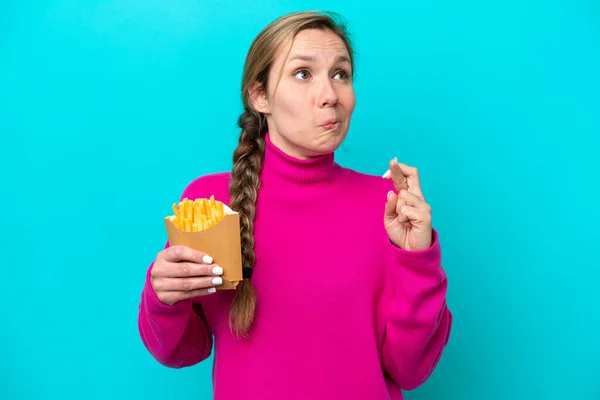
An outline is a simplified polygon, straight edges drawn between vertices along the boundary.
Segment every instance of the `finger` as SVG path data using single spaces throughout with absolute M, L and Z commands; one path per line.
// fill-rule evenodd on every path
M 194 290 L 190 291 L 181 291 L 163 292 L 159 298 L 163 302 L 167 304 L 174 304 L 180 301 L 197 297 L 201 296 L 205 296 L 216 292 L 216 288 L 212 287 L 208 288 Z
M 410 221 L 414 223 L 418 223 L 429 224 L 431 223 L 431 214 L 427 210 L 423 209 L 416 208 L 411 206 L 407 205 L 400 207 L 400 213 L 406 217 Z
M 404 175 L 399 167 L 396 157 L 390 161 L 389 170 L 382 176 L 387 179 L 391 179 L 397 192 L 400 192 L 401 190 L 408 189 L 408 183 L 407 179 Z
M 397 219 L 401 222 L 407 221 L 406 217 L 398 214 L 399 205 L 400 207 L 406 204 L 404 200 L 398 197 L 393 191 L 389 191 L 385 207 L 384 219 L 385 225 L 392 221 Z
M 428 205 L 422 197 L 419 197 L 413 193 L 407 190 L 403 190 L 399 192 L 399 197 L 404 200 L 407 205 L 418 208 L 426 208 L 430 207 Z
M 221 277 L 194 277 L 190 278 L 165 278 L 156 280 L 154 284 L 155 291 L 191 291 L 201 289 L 206 289 L 210 287 L 221 285 L 223 281 Z
M 398 197 L 393 191 L 389 191 L 387 195 L 387 199 L 385 207 L 385 215 L 391 217 L 395 217 L 397 213 L 396 211 L 398 199 Z
M 407 182 L 408 190 L 415 194 L 415 195 L 423 198 L 419 174 L 417 168 L 405 165 L 396 161 L 396 168 L 400 174 L 405 177 Z M 395 171 L 392 169 L 392 173 Z
M 175 245 L 165 249 L 159 253 L 159 257 L 162 257 L 165 261 L 172 262 L 187 261 L 196 263 L 201 264 L 212 264 L 213 258 L 204 253 L 183 245 Z
M 214 276 L 223 275 L 223 268 L 217 265 L 198 264 L 190 262 L 179 262 L 177 263 L 160 263 L 158 266 L 157 271 L 153 271 L 153 276 L 160 277 L 174 278 L 191 277 Z

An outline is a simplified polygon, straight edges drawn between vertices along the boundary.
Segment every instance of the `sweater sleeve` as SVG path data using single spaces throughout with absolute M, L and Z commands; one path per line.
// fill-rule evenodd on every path
M 145 347 L 156 360 L 167 367 L 176 368 L 181 368 L 194 365 L 208 358 L 211 354 L 213 342 L 212 333 L 203 316 L 200 307 L 194 307 L 191 299 L 183 300 L 173 305 L 168 305 L 160 301 L 156 295 L 150 283 L 150 274 L 153 262 L 148 269 L 139 307 L 138 320 L 138 330 Z
M 433 230 L 433 244 L 427 249 L 419 251 L 407 251 L 399 248 L 390 243 L 392 247 L 391 275 L 393 282 L 393 297 L 388 306 L 382 350 L 383 367 L 398 386 L 405 390 L 412 390 L 424 383 L 429 377 L 438 363 L 449 338 L 452 322 L 452 315 L 446 304 L 447 278 L 441 264 L 441 250 L 437 232 Z

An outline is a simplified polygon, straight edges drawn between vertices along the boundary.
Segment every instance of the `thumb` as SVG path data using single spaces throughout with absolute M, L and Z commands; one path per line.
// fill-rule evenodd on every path
M 387 201 L 385 207 L 385 216 L 386 220 L 389 218 L 395 218 L 397 215 L 396 211 L 396 207 L 398 199 L 398 196 L 391 190 L 390 190 L 387 195 Z

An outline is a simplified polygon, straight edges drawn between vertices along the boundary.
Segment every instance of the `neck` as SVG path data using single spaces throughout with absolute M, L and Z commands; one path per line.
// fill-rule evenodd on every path
M 292 156 L 282 151 L 281 149 L 274 145 L 267 132 L 265 139 L 266 144 L 264 162 L 261 177 L 262 182 L 272 186 L 297 187 L 295 188 L 327 184 L 331 183 L 340 175 L 341 167 L 335 163 L 334 153 L 330 153 L 306 159 L 300 159 Z

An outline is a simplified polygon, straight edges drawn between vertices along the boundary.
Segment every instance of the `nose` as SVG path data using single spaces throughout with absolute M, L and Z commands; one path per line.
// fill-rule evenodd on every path
M 325 79 L 319 86 L 319 90 L 317 100 L 317 104 L 320 108 L 331 107 L 336 105 L 338 101 L 338 96 L 334 87 L 329 79 Z

